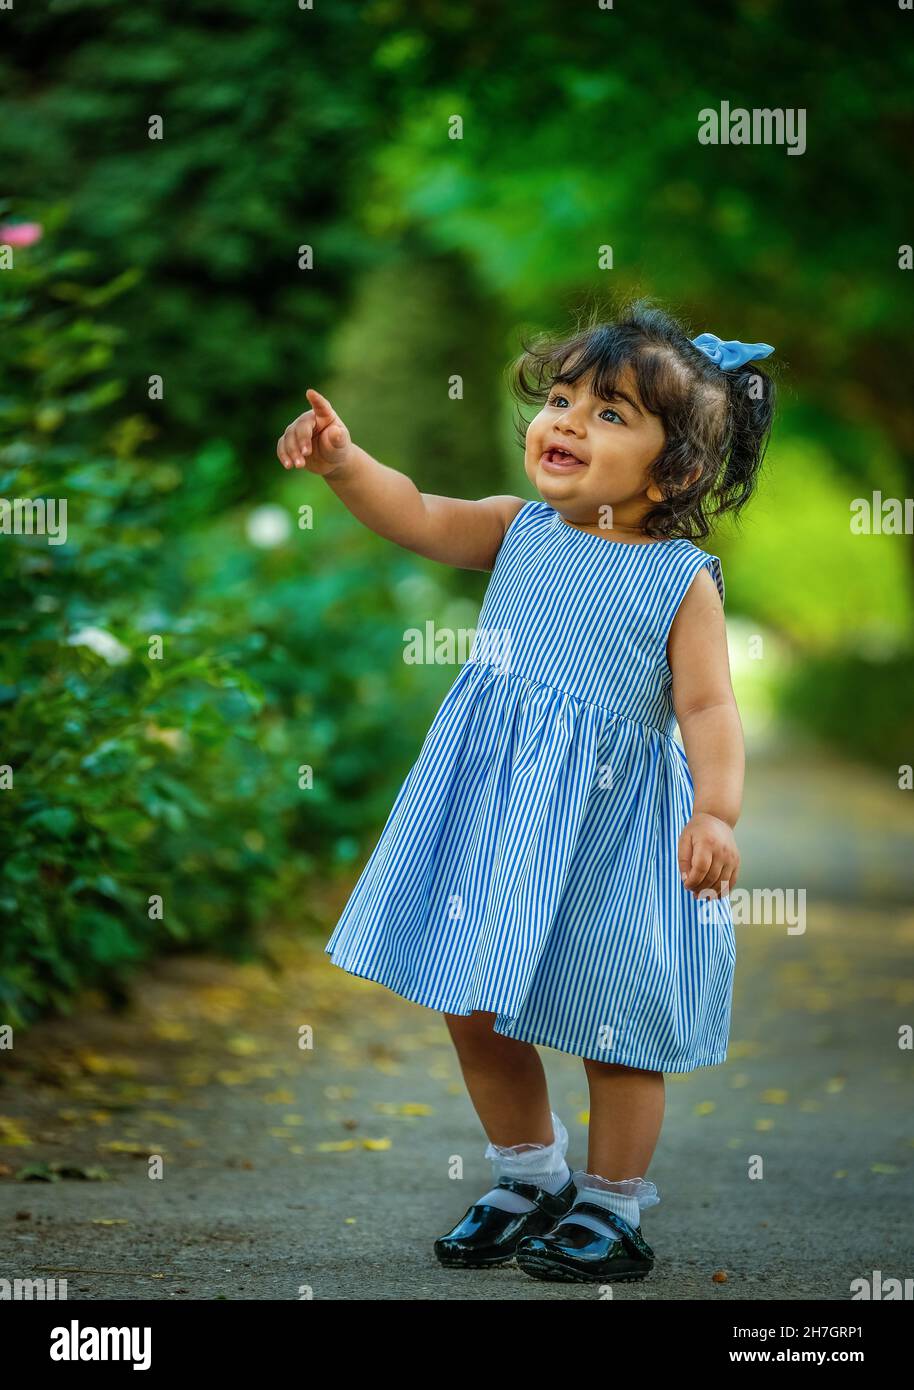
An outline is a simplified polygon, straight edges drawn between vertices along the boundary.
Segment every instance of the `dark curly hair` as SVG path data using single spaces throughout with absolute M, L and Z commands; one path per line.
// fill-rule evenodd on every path
M 753 492 L 770 437 L 775 403 L 775 383 L 757 364 L 724 372 L 693 344 L 679 321 L 648 299 L 638 298 L 624 305 L 610 321 L 603 321 L 595 309 L 573 335 L 559 338 L 548 335 L 522 340 L 523 353 L 509 368 L 510 385 L 517 402 L 543 406 L 553 385 L 587 381 L 597 398 L 611 400 L 623 370 L 630 365 L 642 403 L 663 425 L 667 441 L 651 467 L 651 478 L 664 496 L 644 517 L 643 530 L 652 537 L 705 538 L 711 533 L 710 521 L 724 512 L 739 512 Z M 526 435 L 526 425 L 519 410 L 514 420 L 522 441 Z

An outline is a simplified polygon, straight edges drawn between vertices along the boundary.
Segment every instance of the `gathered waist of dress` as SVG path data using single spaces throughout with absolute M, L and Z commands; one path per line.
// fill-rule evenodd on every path
M 502 680 L 523 682 L 528 685 L 546 689 L 573 700 L 580 704 L 596 708 L 613 718 L 637 724 L 658 733 L 674 742 L 671 730 L 675 725 L 675 719 L 671 719 L 668 725 L 659 724 L 650 720 L 617 709 L 607 704 L 583 697 L 571 690 L 551 684 L 537 677 L 527 675 L 497 662 L 489 662 L 469 657 L 463 666 L 478 669 Z

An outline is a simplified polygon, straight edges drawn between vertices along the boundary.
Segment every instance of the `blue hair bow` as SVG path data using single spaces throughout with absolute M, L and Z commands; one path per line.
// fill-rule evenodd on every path
M 776 350 L 771 346 L 761 343 L 752 344 L 734 340 L 724 341 L 712 333 L 703 333 L 690 341 L 703 352 L 723 371 L 731 370 L 757 359 L 767 357 Z

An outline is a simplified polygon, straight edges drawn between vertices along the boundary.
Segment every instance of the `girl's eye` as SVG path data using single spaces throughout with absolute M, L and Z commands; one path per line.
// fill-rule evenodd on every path
M 547 406 L 558 408 L 565 408 L 568 404 L 567 398 L 558 393 L 550 394 L 547 400 Z M 624 425 L 626 423 L 622 416 L 615 409 L 607 407 L 600 414 L 601 420 L 608 415 L 614 416 L 616 421 Z M 614 421 L 607 421 L 611 423 Z

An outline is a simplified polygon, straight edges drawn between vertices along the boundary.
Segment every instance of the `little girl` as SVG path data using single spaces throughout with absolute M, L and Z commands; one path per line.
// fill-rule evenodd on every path
M 773 412 L 773 383 L 752 361 L 772 353 L 771 346 L 689 336 L 669 315 L 639 299 L 610 324 L 594 321 L 565 339 L 526 344 L 512 379 L 518 399 L 541 407 L 525 432 L 525 472 L 540 500 L 500 495 L 474 501 L 421 493 L 409 479 L 360 450 L 328 401 L 317 393 L 277 443 L 281 462 L 318 472 L 360 522 L 407 549 L 454 566 L 492 571 L 470 655 L 444 699 L 326 949 L 334 963 L 444 1015 L 475 1110 L 488 1137 L 495 1184 L 434 1247 L 441 1264 L 468 1267 L 516 1264 L 537 1279 L 597 1281 L 644 1278 L 655 1259 L 641 1232 L 641 1212 L 660 1198 L 646 1177 L 664 1112 L 664 1071 L 683 1073 L 726 1060 L 736 944 L 728 895 L 740 866 L 733 830 L 741 809 L 744 757 L 741 725 L 730 682 L 720 561 L 691 542 L 709 535 L 709 519 L 748 501 L 767 445 Z M 568 1134 L 550 1104 L 536 1043 L 582 1057 L 591 1095 L 587 1169 L 571 1173 L 565 1159 Z

